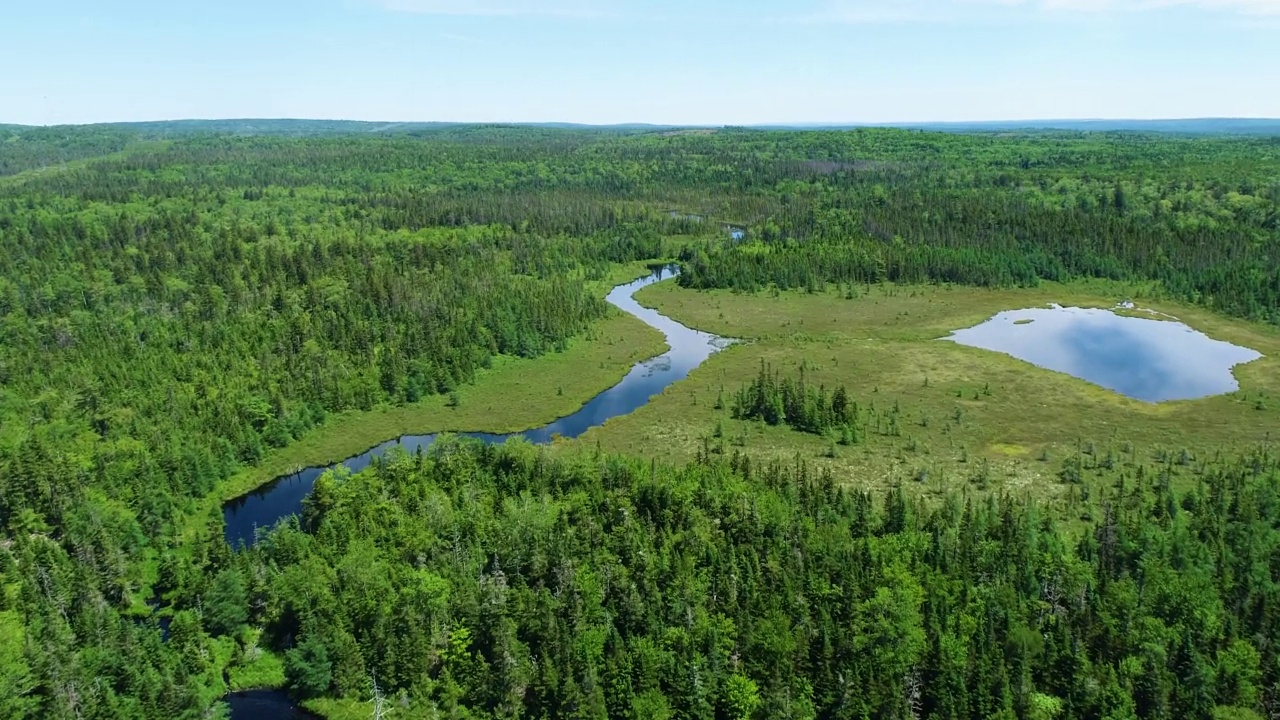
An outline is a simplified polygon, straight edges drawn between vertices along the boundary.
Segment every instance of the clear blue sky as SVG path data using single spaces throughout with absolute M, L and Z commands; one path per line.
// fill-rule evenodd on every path
M 1280 0 L 561 0 L 5 0 L 0 27 L 0 122 L 41 124 L 184 118 L 296 117 L 388 120 L 640 122 L 715 124 L 1123 117 L 1280 116 Z

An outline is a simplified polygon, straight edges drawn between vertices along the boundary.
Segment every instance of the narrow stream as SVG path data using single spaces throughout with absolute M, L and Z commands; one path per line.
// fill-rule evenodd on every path
M 707 333 L 694 330 L 641 305 L 634 298 L 634 293 L 644 287 L 675 276 L 679 271 L 674 265 L 656 270 L 652 275 L 613 288 L 607 297 L 609 303 L 635 316 L 664 334 L 670 350 L 662 355 L 637 363 L 619 383 L 596 396 L 576 412 L 539 428 L 508 434 L 470 432 L 457 434 L 490 443 L 500 443 L 511 437 L 522 437 L 536 444 L 547 444 L 555 435 L 573 439 L 612 418 L 627 415 L 641 407 L 671 384 L 683 379 L 708 358 L 733 341 Z M 411 453 L 434 443 L 436 434 L 402 436 L 385 442 L 363 453 L 330 466 L 310 467 L 280 478 L 249 494 L 227 502 L 223 507 L 226 541 L 233 546 L 254 544 L 257 529 L 271 527 L 282 519 L 301 512 L 303 500 L 321 474 L 342 464 L 356 473 L 397 445 Z
M 225 699 L 229 706 L 231 720 L 321 720 L 318 716 L 309 713 L 297 706 L 287 694 L 281 691 L 267 690 L 255 690 L 229 694 Z

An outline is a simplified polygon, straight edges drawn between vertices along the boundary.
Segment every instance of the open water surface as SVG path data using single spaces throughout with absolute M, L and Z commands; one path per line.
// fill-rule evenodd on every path
M 1260 352 L 1215 339 L 1172 319 L 1152 319 L 1120 315 L 1108 310 L 1056 306 L 1002 312 L 974 327 L 956 331 L 946 339 L 966 345 L 1005 353 L 1040 367 L 1065 373 L 1138 400 L 1153 402 L 1192 399 L 1233 392 L 1239 387 L 1231 369 L 1260 358 Z
M 255 690 L 229 694 L 225 699 L 230 707 L 230 716 L 232 720 L 319 720 L 318 716 L 307 712 L 295 705 L 288 695 L 281 691 Z

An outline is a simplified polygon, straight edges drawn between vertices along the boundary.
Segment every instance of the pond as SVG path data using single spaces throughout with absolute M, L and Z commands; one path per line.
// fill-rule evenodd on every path
M 230 708 L 230 716 L 232 720 L 319 720 L 318 716 L 307 712 L 296 706 L 287 694 L 279 691 L 265 690 L 256 690 L 229 694 L 225 699 Z
M 612 418 L 626 415 L 640 408 L 670 385 L 684 378 L 713 354 L 733 341 L 686 327 L 654 310 L 643 307 L 632 297 L 639 289 L 676 275 L 677 268 L 669 266 L 657 270 L 651 275 L 614 288 L 606 298 L 609 303 L 629 313 L 662 332 L 670 349 L 662 355 L 637 363 L 619 383 L 593 398 L 575 413 L 538 428 L 510 434 L 496 434 L 472 432 L 457 434 L 490 443 L 500 443 L 511 437 L 520 437 L 536 444 L 547 444 L 555 435 L 573 439 Z M 254 492 L 226 503 L 223 507 L 226 540 L 233 547 L 253 544 L 257 529 L 271 527 L 284 518 L 301 512 L 303 501 L 318 477 L 326 471 L 341 465 L 358 472 L 393 448 L 399 447 L 410 453 L 431 446 L 437 434 L 403 436 L 389 440 L 363 453 L 329 466 L 311 467 L 278 479 Z
M 1122 315 L 1106 310 L 1055 306 L 1002 312 L 978 326 L 956 331 L 945 339 L 969 346 L 1005 353 L 1035 365 L 1071 375 L 1135 399 L 1153 403 L 1174 400 L 1194 399 L 1233 392 L 1239 388 L 1231 368 L 1263 357 L 1256 351 L 1212 338 L 1173 319 L 1152 319 Z

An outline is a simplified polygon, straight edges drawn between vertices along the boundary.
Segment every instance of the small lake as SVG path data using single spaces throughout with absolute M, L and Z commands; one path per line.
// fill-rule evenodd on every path
M 670 350 L 662 355 L 637 363 L 619 383 L 593 398 L 575 413 L 538 428 L 510 434 L 469 432 L 456 434 L 490 443 L 499 443 L 518 436 L 536 444 L 547 444 L 556 435 L 572 439 L 612 418 L 627 415 L 641 407 L 671 384 L 683 379 L 713 354 L 729 344 L 730 340 L 686 327 L 654 310 L 643 307 L 632 297 L 639 289 L 679 274 L 675 265 L 658 269 L 651 275 L 614 288 L 606 298 L 609 303 L 638 318 L 663 333 Z M 223 507 L 226 540 L 233 547 L 254 544 L 256 529 L 271 527 L 284 518 L 301 512 L 303 501 L 320 475 L 341 465 L 357 473 L 393 448 L 399 447 L 410 453 L 429 447 L 436 440 L 436 434 L 404 436 L 389 440 L 361 454 L 329 466 L 311 467 L 278 479 L 254 492 L 228 502 Z
M 1233 392 L 1239 387 L 1231 368 L 1263 357 L 1257 351 L 1210 338 L 1180 322 L 1118 315 L 1110 310 L 1055 306 L 1002 312 L 980 325 L 957 331 L 945 339 L 973 347 L 1001 352 L 1043 368 L 1062 372 L 1141 401 L 1156 402 L 1200 398 Z
M 279 691 L 257 690 L 229 694 L 225 699 L 230 708 L 230 717 L 235 720 L 319 720 L 318 716 L 307 712 L 296 706 L 286 693 Z

